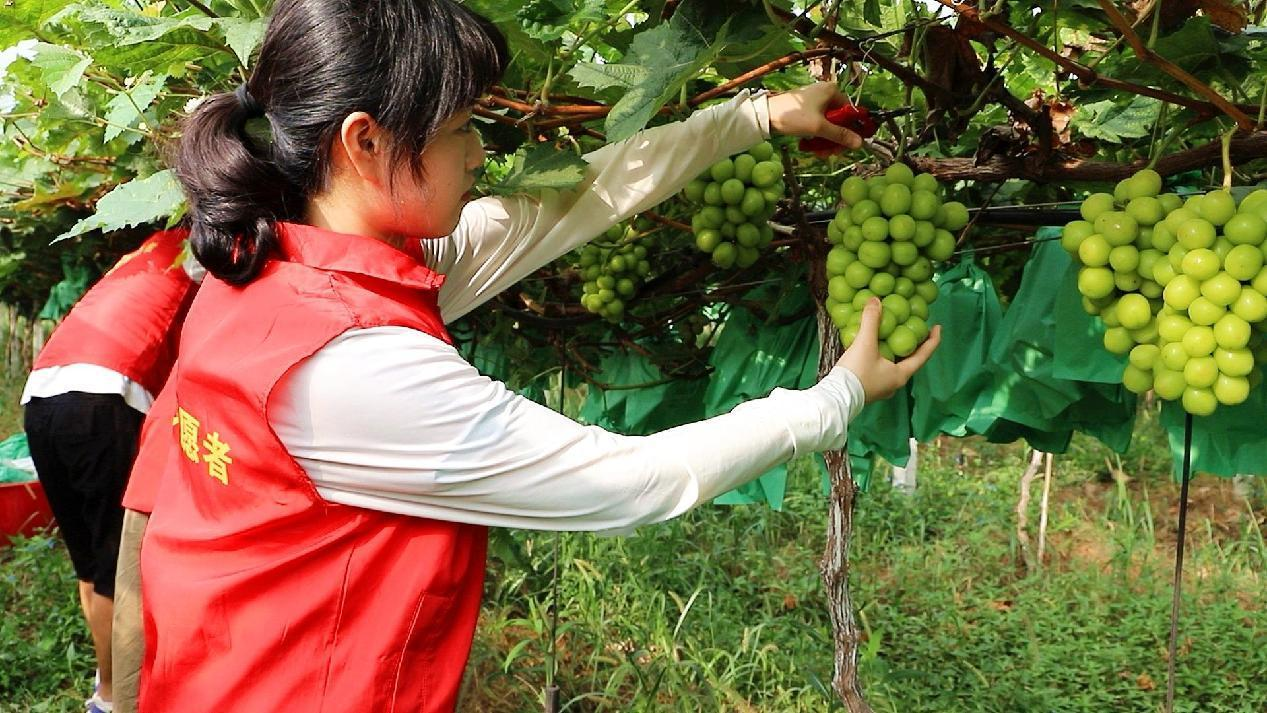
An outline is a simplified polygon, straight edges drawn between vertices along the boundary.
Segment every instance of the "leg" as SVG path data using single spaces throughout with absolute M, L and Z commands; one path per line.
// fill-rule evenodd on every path
M 93 590 L 93 581 L 78 580 L 78 592 L 81 606 L 81 610 L 86 624 L 90 622 Z
M 123 519 L 122 497 L 135 453 L 142 415 L 131 408 L 117 395 L 81 394 L 76 409 L 65 409 L 59 429 L 62 457 L 72 475 L 75 490 L 80 495 L 81 505 L 78 521 L 88 536 L 88 547 L 92 562 L 90 577 L 92 581 L 88 621 L 100 676 L 100 684 L 96 695 L 103 702 L 111 702 L 113 692 L 111 638 L 115 577 Z
M 77 441 L 84 436 L 82 424 L 68 432 L 66 410 L 76 408 L 76 394 L 65 394 L 57 397 L 32 399 L 25 409 L 24 424 L 32 459 L 54 516 L 58 531 L 69 553 L 78 582 L 78 594 L 85 623 L 91 628 L 94 588 L 95 558 L 91 531 L 84 519 L 85 499 L 78 486 L 79 477 L 67 459 L 65 451 L 68 441 Z
M 102 700 L 108 702 L 112 701 L 113 679 L 112 672 L 111 635 L 114 604 L 112 599 L 94 592 L 92 596 L 91 613 L 89 623 L 95 653 L 100 674 L 100 684 L 97 694 Z
M 116 713 L 136 713 L 137 697 L 139 693 L 139 678 L 144 656 L 144 636 L 139 559 L 141 543 L 149 515 L 131 510 L 125 510 L 116 577 L 112 637 L 112 665 L 113 705 Z

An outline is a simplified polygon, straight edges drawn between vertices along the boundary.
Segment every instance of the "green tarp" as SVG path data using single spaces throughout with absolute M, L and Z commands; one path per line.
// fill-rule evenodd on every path
M 773 287 L 757 290 L 751 297 L 755 302 L 773 306 L 768 321 L 763 321 L 741 307 L 732 309 L 720 333 L 710 359 L 713 372 L 705 392 L 704 415 L 708 417 L 728 412 L 740 403 L 767 395 L 775 388 L 801 389 L 816 384 L 820 350 L 817 337 L 817 326 L 808 289 L 802 280 L 796 287 L 785 291 Z M 717 499 L 720 504 L 766 503 L 776 509 L 780 509 L 786 492 L 787 468 L 782 464 L 753 481 Z M 782 322 L 799 314 L 808 315 L 788 323 Z
M 39 319 L 59 320 L 67 314 L 77 301 L 87 290 L 92 280 L 93 272 L 88 266 L 78 262 L 68 251 L 62 255 L 61 264 L 64 278 L 50 289 L 49 297 L 38 315 Z
M 36 480 L 34 465 L 30 456 L 26 434 L 18 433 L 0 442 L 0 483 L 17 483 L 28 482 Z
M 1226 477 L 1238 475 L 1267 474 L 1267 390 L 1260 386 L 1252 389 L 1247 402 L 1234 406 L 1220 406 L 1211 416 L 1193 417 L 1192 458 L 1192 473 L 1206 473 Z M 1162 422 L 1166 430 L 1174 464 L 1173 472 L 1178 480 L 1182 475 L 1185 412 L 1177 402 L 1166 402 L 1162 409 Z

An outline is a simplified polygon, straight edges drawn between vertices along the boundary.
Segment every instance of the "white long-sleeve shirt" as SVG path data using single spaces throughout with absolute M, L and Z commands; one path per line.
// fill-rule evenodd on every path
M 665 520 L 732 489 L 796 455 L 843 446 L 848 423 L 864 403 L 861 385 L 853 374 L 838 366 L 816 386 L 801 391 L 780 389 L 717 417 L 643 437 L 630 437 L 579 424 L 513 392 L 476 371 L 452 346 L 418 331 L 396 326 L 346 331 L 292 371 L 272 393 L 268 418 L 279 438 L 328 501 L 389 512 L 484 525 L 553 530 L 624 531 L 641 524 Z M 586 155 L 587 177 L 576 189 L 533 197 L 485 198 L 468 204 L 453 235 L 424 243 L 431 267 L 448 276 L 438 298 L 446 323 L 460 317 L 545 264 L 591 239 L 613 224 L 661 202 L 716 160 L 744 150 L 769 135 L 765 97 L 744 94 L 727 103 L 696 113 L 686 121 L 649 130 Z

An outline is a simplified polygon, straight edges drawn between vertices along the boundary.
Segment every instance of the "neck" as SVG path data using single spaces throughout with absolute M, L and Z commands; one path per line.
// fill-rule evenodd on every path
M 303 222 L 312 226 L 339 233 L 369 237 L 376 239 L 403 250 L 406 242 L 403 236 L 383 233 L 362 219 L 356 211 L 341 209 L 332 197 L 316 197 L 309 201 L 303 216 Z

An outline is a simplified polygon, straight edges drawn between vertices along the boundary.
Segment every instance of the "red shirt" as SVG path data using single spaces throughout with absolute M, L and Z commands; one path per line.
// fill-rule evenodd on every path
M 381 241 L 281 223 L 279 255 L 248 286 L 234 287 L 208 276 L 196 299 L 182 337 L 180 360 L 172 378 L 176 415 L 169 434 L 176 447 L 170 449 L 142 550 L 147 645 L 139 710 L 147 713 L 175 710 L 195 700 L 201 709 L 267 713 L 279 711 L 452 711 L 474 632 L 482 589 L 487 537 L 484 527 L 395 515 L 325 502 L 270 428 L 267 413 L 269 395 L 282 376 L 345 330 L 382 326 L 405 326 L 448 340 L 435 299 L 443 278 Z

